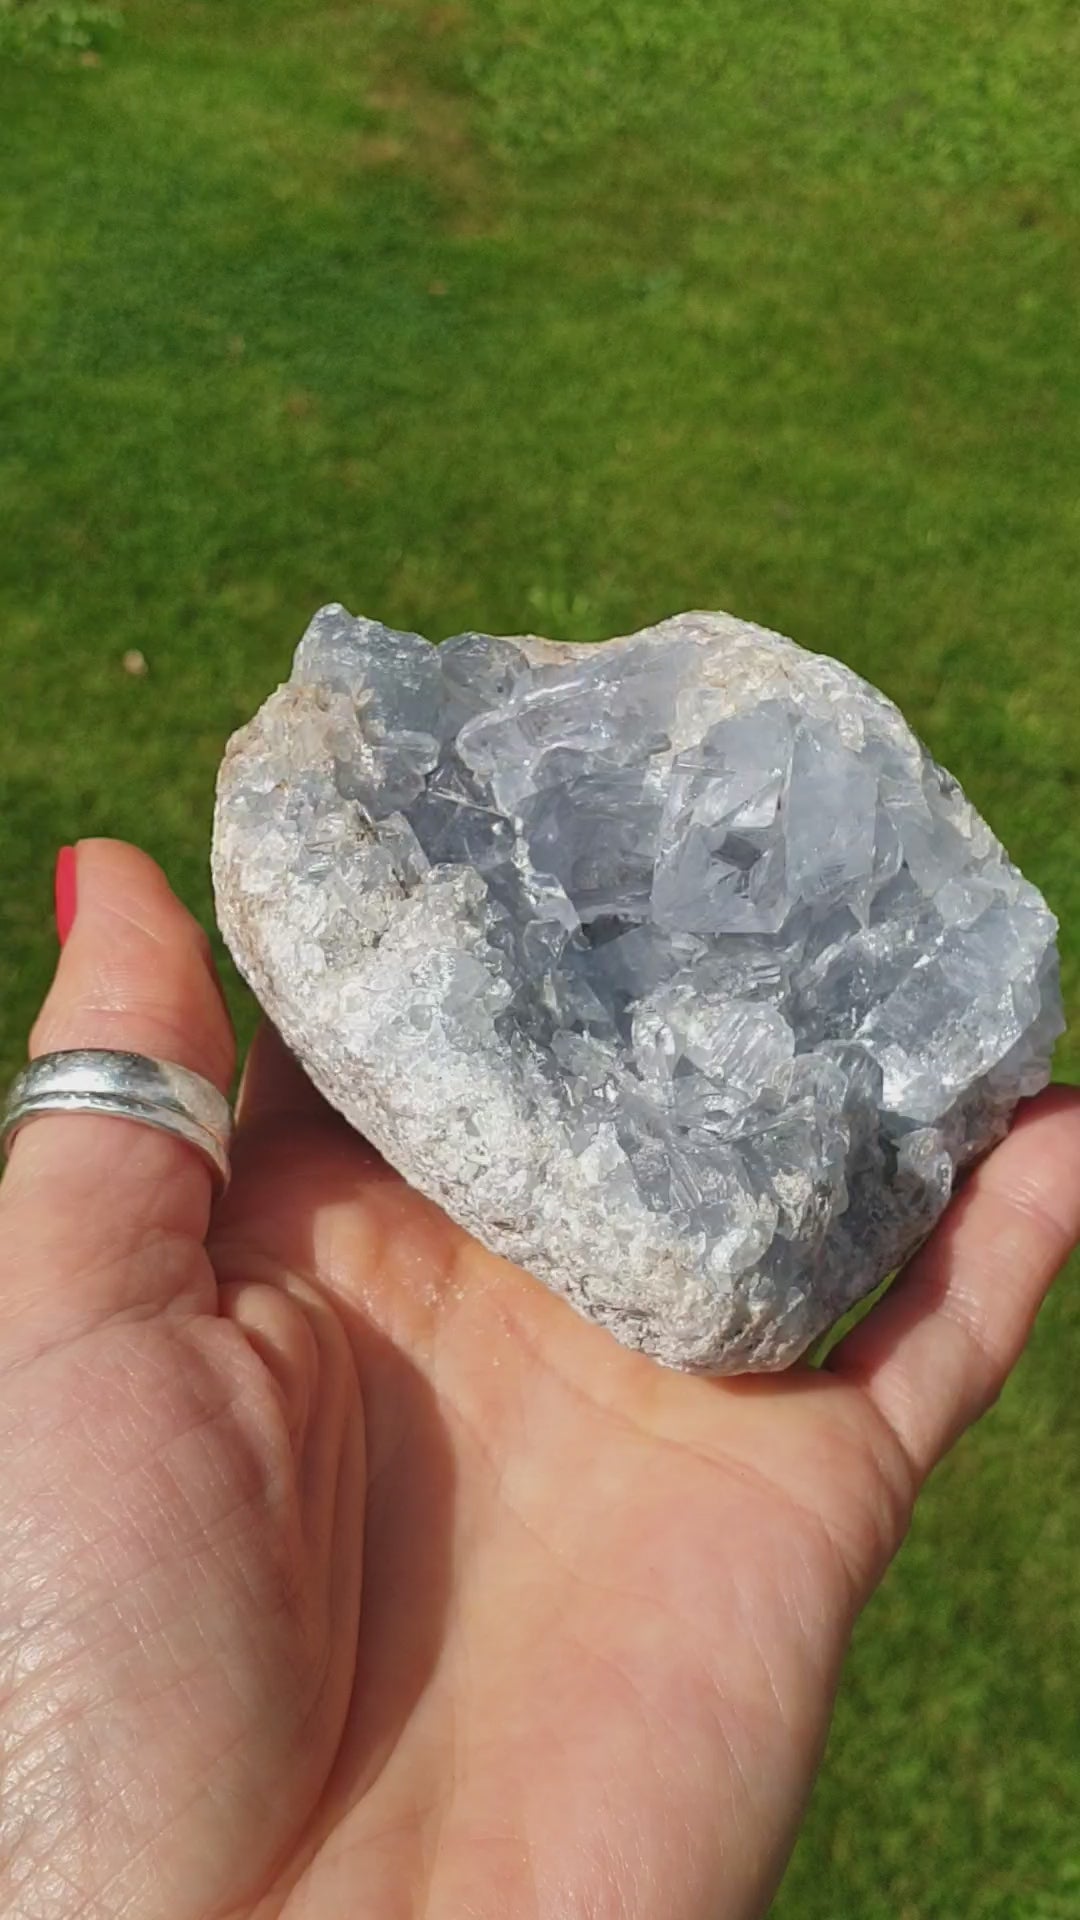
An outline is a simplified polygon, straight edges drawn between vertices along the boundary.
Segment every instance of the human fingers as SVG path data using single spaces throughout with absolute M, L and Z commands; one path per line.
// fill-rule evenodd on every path
M 898 1437 L 920 1481 L 960 1435 L 994 1401 L 1021 1352 L 1049 1286 L 1080 1238 L 1080 1090 L 1057 1086 L 1023 1105 L 1010 1135 L 967 1179 L 937 1229 L 881 1304 L 831 1353 L 826 1367 L 841 1378 L 860 1387 Z
M 0 1191 L 0 1244 L 4 1257 L 0 1320 L 40 1306 L 51 1318 L 161 1307 L 193 1286 L 213 1300 L 210 1268 L 191 1263 L 191 1249 L 205 1236 L 212 1196 L 212 1172 L 199 1151 L 172 1135 L 120 1117 L 80 1113 L 43 1115 L 23 1125 L 12 1143 L 9 1163 Z M 30 1056 L 74 1048 L 106 1048 L 145 1053 L 196 1071 L 225 1092 L 233 1069 L 233 1035 L 205 935 L 148 855 L 120 841 L 86 839 L 74 849 L 74 915 L 49 994 L 30 1037 Z

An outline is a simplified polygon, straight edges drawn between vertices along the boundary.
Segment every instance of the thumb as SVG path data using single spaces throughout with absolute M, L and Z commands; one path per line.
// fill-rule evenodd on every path
M 58 1319 L 84 1322 L 104 1314 L 160 1308 L 183 1295 L 195 1306 L 213 1302 L 213 1277 L 201 1251 L 212 1198 L 212 1172 L 200 1153 L 173 1135 L 114 1115 L 56 1113 L 33 1118 L 15 1136 L 0 1193 L 0 1323 L 16 1315 L 25 1331 L 27 1312 L 38 1306 L 54 1331 Z M 74 910 L 54 981 L 30 1038 L 30 1055 L 75 1048 L 105 1048 L 144 1053 L 192 1069 L 226 1091 L 234 1062 L 234 1038 L 205 935 L 148 855 L 119 841 L 85 840 L 61 856 L 65 895 L 74 887 Z

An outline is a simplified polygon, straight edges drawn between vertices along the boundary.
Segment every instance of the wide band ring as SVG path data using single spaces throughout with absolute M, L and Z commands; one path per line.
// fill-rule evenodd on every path
M 138 1053 L 98 1049 L 76 1049 L 45 1054 L 31 1061 L 13 1080 L 0 1120 L 0 1143 L 6 1149 L 17 1131 L 29 1121 L 54 1113 L 96 1113 L 128 1119 L 173 1134 L 199 1150 L 211 1164 L 222 1191 L 228 1184 L 232 1116 L 227 1100 L 209 1080 L 181 1066 Z

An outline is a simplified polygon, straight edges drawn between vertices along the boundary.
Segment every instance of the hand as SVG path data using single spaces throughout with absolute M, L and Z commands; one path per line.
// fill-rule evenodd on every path
M 737 1920 L 763 1912 L 784 1866 L 811 1785 L 851 1624 L 902 1538 L 917 1491 L 938 1457 L 993 1398 L 1017 1357 L 1047 1285 L 1080 1231 L 1080 1099 L 1060 1089 L 1029 1103 L 1008 1141 L 975 1172 L 902 1282 L 821 1371 L 718 1383 L 675 1375 L 621 1349 L 523 1273 L 488 1253 L 400 1181 L 314 1094 L 271 1031 L 262 1031 L 243 1079 L 232 1189 L 214 1213 L 202 1161 L 174 1139 L 118 1120 L 51 1115 L 18 1135 L 0 1203 L 0 1913 L 86 1920 L 465 1920 Z M 205 941 L 147 857 L 119 843 L 86 841 L 78 850 L 78 912 L 32 1047 L 125 1046 L 180 1061 L 227 1086 L 233 1043 Z

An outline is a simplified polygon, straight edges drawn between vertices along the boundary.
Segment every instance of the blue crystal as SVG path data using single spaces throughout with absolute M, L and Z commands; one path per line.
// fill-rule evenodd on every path
M 311 875 L 339 874 L 343 810 L 356 807 L 402 887 L 423 888 L 431 875 L 466 867 L 480 882 L 469 945 L 447 968 L 430 1017 L 463 1048 L 470 1033 L 499 1036 L 558 1103 L 570 1143 L 622 1206 L 628 1178 L 644 1208 L 669 1220 L 705 1277 L 729 1299 L 771 1303 L 773 1352 L 848 1305 L 913 1246 L 944 1207 L 956 1169 L 1003 1129 L 1015 1100 L 1043 1085 L 1061 1021 L 1051 912 L 887 700 L 833 662 L 804 655 L 802 672 L 772 671 L 774 636 L 758 634 L 752 670 L 729 682 L 723 649 L 751 631 L 729 621 L 721 644 L 708 616 L 692 616 L 614 646 L 559 654 L 478 633 L 459 634 L 439 648 L 333 606 L 317 615 L 298 649 L 293 681 L 344 702 L 345 720 L 333 722 L 334 826 L 325 855 L 304 815 Z

